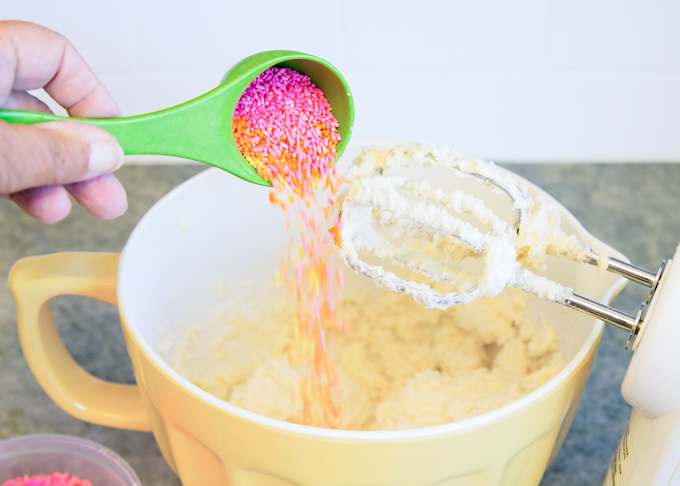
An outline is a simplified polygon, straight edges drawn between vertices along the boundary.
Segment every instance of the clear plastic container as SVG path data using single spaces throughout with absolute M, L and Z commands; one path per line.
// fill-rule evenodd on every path
M 109 449 L 93 441 L 71 436 L 51 434 L 40 434 L 23 436 L 0 441 L 0 485 L 8 480 L 27 475 L 50 474 L 56 472 L 67 472 L 84 480 L 89 480 L 93 486 L 141 486 L 141 482 L 130 466 L 118 455 Z

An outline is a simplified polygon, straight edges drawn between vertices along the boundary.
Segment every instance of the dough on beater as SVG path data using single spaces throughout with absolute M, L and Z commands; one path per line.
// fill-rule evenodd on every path
M 541 270 L 545 268 L 545 259 L 548 254 L 559 256 L 564 255 L 574 260 L 585 261 L 591 249 L 578 242 L 575 235 L 567 235 L 561 228 L 561 214 L 558 206 L 541 196 L 530 198 L 530 206 L 527 216 L 521 224 L 516 246 L 518 254 L 518 260 L 534 270 Z
M 417 182 L 392 172 L 405 167 L 417 166 L 442 168 L 468 179 L 491 178 L 495 180 L 494 192 L 501 192 L 500 188 L 513 197 L 512 207 L 524 215 L 528 202 L 523 190 L 512 178 L 497 169 L 493 163 L 477 159 L 465 158 L 454 152 L 434 145 L 403 143 L 389 149 L 368 149 L 356 160 L 343 179 L 349 184 L 338 199 L 339 217 L 335 239 L 337 250 L 344 262 L 358 273 L 371 277 L 379 287 L 406 294 L 429 307 L 444 309 L 454 304 L 468 303 L 484 295 L 495 296 L 508 286 L 519 269 L 515 247 L 515 237 L 508 224 L 487 208 L 482 200 L 457 190 L 449 192 L 432 186 L 426 181 Z M 404 279 L 378 265 L 370 265 L 358 257 L 361 250 L 371 251 L 382 260 L 388 260 L 413 272 L 422 274 L 436 282 L 442 281 L 455 288 L 445 294 L 424 283 Z M 468 273 L 459 266 L 464 257 L 477 254 L 484 262 L 484 269 L 478 274 Z M 486 234 L 458 217 L 462 213 L 472 215 L 490 229 Z M 388 237 L 381 236 L 374 228 L 376 223 L 392 234 Z M 400 194 L 402 189 L 419 198 L 417 202 Z M 408 244 L 395 244 L 392 240 L 405 236 Z
M 390 148 L 369 148 L 358 157 L 344 176 L 347 185 L 337 202 L 339 221 L 334 231 L 336 247 L 343 261 L 358 274 L 370 277 L 378 287 L 405 294 L 428 307 L 444 309 L 456 304 L 468 303 L 484 295 L 495 296 L 505 287 L 514 287 L 549 301 L 565 304 L 573 290 L 533 273 L 546 268 L 546 255 L 564 256 L 575 261 L 594 263 L 604 272 L 608 266 L 608 252 L 591 249 L 561 229 L 561 212 L 557 204 L 542 196 L 530 196 L 518 177 L 488 161 L 465 157 L 444 147 L 427 144 L 402 143 Z M 433 181 L 416 181 L 396 172 L 407 167 L 441 168 L 464 179 L 473 180 L 490 188 L 493 192 L 509 196 L 518 219 L 514 222 L 502 220 L 486 206 L 484 200 L 457 189 L 448 191 L 436 186 Z M 382 261 L 407 269 L 406 274 L 424 276 L 427 282 L 390 271 L 382 264 L 372 264 L 360 255 L 361 251 L 372 253 Z M 472 257 L 484 263 L 481 271 L 467 271 L 464 265 Z M 488 229 L 483 232 L 460 216 L 474 218 Z M 445 282 L 449 289 L 444 293 L 432 283 Z

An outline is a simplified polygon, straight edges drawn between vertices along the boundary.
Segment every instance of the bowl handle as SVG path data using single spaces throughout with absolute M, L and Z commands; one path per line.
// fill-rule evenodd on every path
M 34 376 L 48 396 L 67 413 L 79 419 L 104 426 L 143 431 L 152 431 L 138 386 L 118 384 L 99 379 L 90 374 L 77 364 L 64 345 L 53 322 L 48 300 L 59 295 L 81 295 L 117 305 L 117 273 L 119 254 L 75 252 L 25 258 L 16 262 L 10 272 L 9 282 L 16 301 L 19 338 L 27 362 Z

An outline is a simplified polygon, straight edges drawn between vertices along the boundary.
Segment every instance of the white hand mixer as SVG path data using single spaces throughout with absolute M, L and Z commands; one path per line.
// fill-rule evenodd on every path
M 364 162 L 352 167 L 345 176 L 349 184 L 338 201 L 340 208 L 336 242 L 342 259 L 358 273 L 372 278 L 378 286 L 403 293 L 428 306 L 442 309 L 457 303 L 466 303 L 482 295 L 495 295 L 508 285 L 593 316 L 630 332 L 626 346 L 635 351 L 622 386 L 623 398 L 635 409 L 612 460 L 604 485 L 680 485 L 680 355 L 676 349 L 680 336 L 680 324 L 674 322 L 680 310 L 680 266 L 664 260 L 656 274 L 587 247 L 550 225 L 550 211 L 541 205 L 546 202 L 529 198 L 514 176 L 490 162 L 464 158 L 440 148 L 424 145 L 402 144 L 376 158 L 367 157 Z M 521 266 L 540 268 L 547 253 L 594 265 L 651 288 L 649 296 L 635 317 L 584 297 Z M 440 167 L 466 179 L 474 180 L 511 199 L 516 218 L 513 224 L 504 221 L 485 206 L 484 201 L 458 190 L 448 192 L 434 187 L 427 181 L 416 181 L 395 173 L 406 166 Z M 454 290 L 444 293 L 427 284 L 404 280 L 380 265 L 372 265 L 358 258 L 361 250 L 370 251 L 378 257 L 437 282 L 443 282 Z M 477 257 L 483 261 L 484 269 L 476 274 L 465 269 L 464 261 Z M 486 234 L 464 219 L 474 218 L 488 228 Z

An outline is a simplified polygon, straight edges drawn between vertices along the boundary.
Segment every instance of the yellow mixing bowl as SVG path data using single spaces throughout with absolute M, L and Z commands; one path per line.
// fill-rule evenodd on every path
M 459 422 L 425 428 L 396 431 L 339 431 L 291 424 L 248 412 L 210 395 L 179 375 L 157 354 L 163 338 L 185 319 L 198 317 L 212 307 L 224 304 L 212 290 L 215 282 L 261 290 L 263 306 L 274 298 L 264 288 L 288 243 L 281 210 L 269 204 L 266 191 L 211 168 L 178 187 L 155 205 L 137 226 L 121 254 L 65 253 L 22 259 L 11 270 L 10 283 L 17 302 L 20 340 L 29 366 L 46 393 L 67 413 L 88 422 L 114 427 L 152 431 L 167 462 L 186 486 L 306 486 L 337 485 L 444 486 L 537 485 L 568 431 L 589 374 L 603 327 L 602 323 L 559 306 L 532 300 L 530 312 L 535 316 L 542 312 L 557 329 L 568 364 L 558 375 L 536 391 L 498 410 Z M 61 342 L 49 310 L 48 299 L 63 294 L 83 295 L 118 305 L 126 344 L 138 386 L 114 384 L 95 378 L 78 366 Z M 591 298 L 607 304 L 624 285 L 624 280 L 585 265 L 555 258 L 547 275 Z M 589 234 L 566 209 L 562 208 L 563 227 L 587 244 L 624 257 Z M 356 143 L 347 150 L 344 163 L 359 152 Z M 527 182 L 531 194 L 544 192 Z

